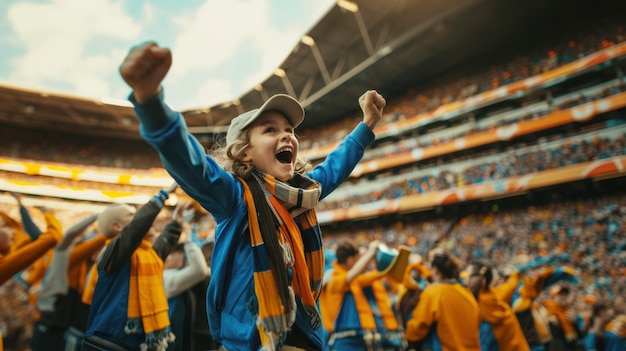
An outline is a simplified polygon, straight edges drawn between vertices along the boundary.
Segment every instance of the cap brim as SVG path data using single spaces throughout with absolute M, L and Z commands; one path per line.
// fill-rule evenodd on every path
M 304 119 L 304 110 L 301 104 L 297 100 L 290 96 L 285 94 L 278 94 L 269 98 L 257 111 L 254 116 L 244 123 L 241 128 L 242 130 L 246 128 L 264 112 L 269 111 L 279 111 L 287 118 L 294 128 L 298 127 Z

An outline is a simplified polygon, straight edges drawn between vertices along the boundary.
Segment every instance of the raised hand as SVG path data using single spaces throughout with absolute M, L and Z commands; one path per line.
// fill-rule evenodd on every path
M 170 49 L 160 47 L 154 42 L 146 42 L 139 45 L 132 47 L 119 68 L 119 72 L 126 83 L 133 89 L 134 97 L 138 102 L 142 102 L 156 95 L 160 92 L 162 82 L 172 64 L 172 55 Z
M 386 104 L 386 100 L 379 93 L 374 90 L 369 90 L 359 97 L 359 104 L 363 112 L 363 122 L 371 128 L 369 129 L 373 129 L 376 125 L 382 118 L 383 114 L 383 110 Z
M 168 194 L 174 193 L 179 186 L 178 185 L 176 182 L 173 182 L 166 190 Z
M 16 199 L 18 205 L 22 205 L 22 203 L 21 198 L 22 200 L 22 195 L 20 193 L 14 192 L 13 192 L 8 193 L 14 198 Z

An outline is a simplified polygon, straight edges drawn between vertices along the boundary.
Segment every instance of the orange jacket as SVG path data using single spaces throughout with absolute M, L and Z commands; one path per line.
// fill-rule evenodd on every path
M 436 336 L 444 351 L 481 351 L 479 338 L 480 324 L 480 314 L 478 305 L 473 295 L 468 289 L 457 282 L 436 282 L 428 286 L 422 291 L 419 302 L 414 310 L 411 318 L 407 323 L 405 332 L 407 340 L 411 342 L 423 340 L 428 336 L 433 325 L 437 325 Z
M 54 247 L 60 240 L 62 236 L 62 228 L 60 223 L 52 213 L 45 213 L 44 215 L 47 225 L 47 230 L 39 236 L 39 238 L 10 252 L 6 256 L 0 255 L 0 285 L 4 283 L 17 273 L 27 268 L 48 251 Z

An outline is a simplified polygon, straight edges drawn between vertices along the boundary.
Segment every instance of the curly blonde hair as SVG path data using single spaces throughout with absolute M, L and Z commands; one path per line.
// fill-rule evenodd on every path
M 209 155 L 213 157 L 224 169 L 238 177 L 245 179 L 250 177 L 254 168 L 251 162 L 243 161 L 247 150 L 250 146 L 249 139 L 249 130 L 242 130 L 242 140 L 239 140 L 229 145 L 225 145 L 224 141 L 215 144 L 211 150 L 209 150 Z M 302 174 L 312 170 L 312 164 L 305 160 L 298 158 L 297 157 L 295 165 L 295 172 Z

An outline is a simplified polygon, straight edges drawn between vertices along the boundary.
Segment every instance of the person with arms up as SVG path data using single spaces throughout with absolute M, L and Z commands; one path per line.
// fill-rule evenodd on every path
M 314 168 L 298 157 L 299 142 L 294 131 L 304 120 L 304 110 L 298 101 L 287 95 L 273 95 L 259 108 L 243 113 L 232 120 L 227 133 L 225 148 L 214 150 L 213 156 L 206 154 L 205 149 L 188 131 L 182 115 L 169 109 L 164 102 L 161 84 L 172 63 L 171 51 L 152 42 L 147 42 L 132 48 L 120 67 L 121 76 L 133 90 L 130 98 L 140 123 L 140 132 L 143 138 L 157 150 L 164 166 L 185 192 L 211 213 L 217 223 L 212 263 L 212 277 L 207 295 L 207 308 L 211 333 L 226 351 L 296 349 L 321 350 L 320 317 L 316 304 L 321 290 L 324 262 L 320 228 L 314 210 L 318 202 L 337 188 L 348 176 L 362 157 L 366 146 L 374 140 L 373 129 L 382 117 L 385 99 L 375 91 L 367 91 L 358 100 L 363 113 L 363 120 L 323 162 Z
M 164 261 L 164 273 L 163 277 L 166 295 L 168 299 L 170 321 L 176 340 L 168 346 L 168 351 L 182 351 L 191 350 L 194 346 L 192 322 L 193 324 L 193 316 L 198 312 L 192 311 L 191 294 L 191 289 L 210 275 L 210 270 L 201 248 L 191 241 L 191 226 L 183 220 L 183 211 L 177 211 L 173 213 L 179 217 L 174 219 L 183 224 L 183 230 L 179 242 Z M 188 204 L 183 204 L 182 209 L 188 208 Z
M 548 345 L 553 338 L 546 309 L 542 304 L 536 302 L 544 290 L 559 282 L 569 282 L 576 283 L 578 279 L 576 276 L 576 270 L 572 267 L 565 266 L 557 267 L 551 266 L 555 263 L 558 263 L 562 258 L 558 256 L 539 257 L 531 261 L 527 256 L 522 259 L 525 263 L 518 268 L 519 282 L 511 298 L 511 305 L 520 323 L 520 325 L 529 344 L 531 351 L 546 351 Z
M 18 285 L 17 280 L 12 280 L 14 275 L 26 269 L 51 249 L 55 247 L 62 237 L 62 228 L 61 224 L 52 211 L 47 211 L 43 214 L 47 225 L 46 231 L 30 242 L 25 242 L 17 248 L 14 242 L 16 232 L 22 231 L 22 226 L 10 216 L 0 210 L 0 286 L 10 281 Z M 3 343 L 2 339 L 7 336 L 0 330 L 0 351 L 3 350 Z
M 0 212 L 0 285 L 1 285 L 18 273 L 29 267 L 33 263 L 51 249 L 55 247 L 62 237 L 62 228 L 60 223 L 53 212 L 48 211 L 44 213 L 44 217 L 47 224 L 47 230 L 32 241 L 24 244 L 18 248 L 13 248 L 14 235 L 21 225 L 12 218 L 3 212 Z
M 172 220 L 152 243 L 149 238 L 156 234 L 153 224 L 169 196 L 177 187 L 174 183 L 167 191 L 162 190 L 136 211 L 133 207 L 125 204 L 113 204 L 106 208 L 98 217 L 98 227 L 102 233 L 119 232 L 117 236 L 109 242 L 95 263 L 97 270 L 91 272 L 91 278 L 96 280 L 91 299 L 87 328 L 81 349 L 85 351 L 98 350 L 122 350 L 165 351 L 174 338 L 170 330 L 167 300 L 163 280 L 163 261 L 177 243 L 182 229 L 181 223 Z
M 481 351 L 531 351 L 518 320 L 509 303 L 506 299 L 510 293 L 505 289 L 500 289 L 492 287 L 492 283 L 494 275 L 492 267 L 490 263 L 483 260 L 475 260 L 466 269 L 467 275 L 466 284 L 477 299 L 481 318 L 480 333 Z M 507 285 L 500 285 L 501 288 Z
M 80 292 L 76 289 L 84 279 L 86 275 L 86 266 L 78 268 L 95 252 L 104 245 L 106 238 L 103 236 L 95 237 L 88 241 L 83 241 L 78 245 L 79 240 L 83 239 L 87 230 L 97 219 L 97 214 L 92 214 L 77 223 L 67 230 L 63 238 L 55 248 L 52 260 L 47 270 L 37 297 L 37 306 L 40 316 L 36 322 L 33 335 L 30 341 L 31 350 L 36 351 L 53 349 L 66 350 L 66 341 L 65 334 L 75 316 L 89 311 L 83 308 Z
M 324 326 L 330 332 L 329 349 L 333 351 L 346 350 L 354 351 L 359 350 L 402 350 L 405 345 L 399 323 L 392 308 L 392 303 L 381 280 L 387 275 L 369 267 L 374 259 L 381 242 L 377 240 L 370 242 L 367 251 L 361 254 L 356 244 L 349 240 L 342 240 L 337 244 L 336 255 L 329 281 L 326 285 L 320 300 Z
M 470 290 L 459 283 L 459 264 L 457 259 L 444 249 L 436 247 L 428 252 L 427 268 L 431 273 L 433 282 L 425 287 L 421 293 L 416 307 L 406 325 L 405 331 L 410 350 L 475 351 L 481 351 L 479 336 L 480 324 L 480 314 L 478 305 L 475 298 Z
M 605 336 L 606 328 L 615 315 L 615 313 L 611 306 L 603 302 L 596 302 L 593 306 L 592 311 L 590 328 L 584 338 L 583 342 L 584 350 L 587 351 L 606 351 L 606 343 Z
M 547 346 L 547 351 L 583 351 L 583 346 L 582 341 L 584 332 L 580 329 L 580 318 L 574 306 L 576 295 L 572 288 L 567 284 L 560 283 L 551 288 L 550 293 L 551 298 L 545 299 L 541 303 L 546 309 L 552 338 Z

